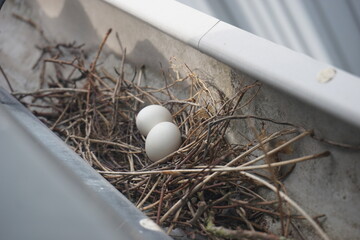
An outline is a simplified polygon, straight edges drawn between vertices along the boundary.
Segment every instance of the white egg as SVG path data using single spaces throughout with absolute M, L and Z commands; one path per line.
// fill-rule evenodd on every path
M 153 127 L 157 124 L 161 122 L 172 122 L 173 120 L 171 113 L 164 107 L 159 105 L 149 105 L 141 110 L 138 114 L 136 118 L 136 123 L 138 130 L 139 128 L 140 133 L 146 136 Z
M 176 151 L 180 147 L 181 143 L 181 134 L 178 128 L 174 123 L 168 122 L 161 122 L 153 127 L 148 134 L 145 143 L 145 150 L 148 157 L 154 162 L 159 160 Z

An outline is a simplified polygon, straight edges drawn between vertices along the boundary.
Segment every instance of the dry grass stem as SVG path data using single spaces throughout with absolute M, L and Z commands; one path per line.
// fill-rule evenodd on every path
M 0 64 L 0 70 L 9 88 L 11 92 L 14 92 L 14 90 L 6 74 Z
M 209 169 L 208 166 L 199 166 L 195 169 L 187 169 L 165 170 L 139 171 L 130 172 L 125 172 L 103 171 L 98 171 L 99 173 L 104 174 L 108 174 L 113 176 L 116 175 L 150 175 L 154 174 L 155 175 L 159 174 L 168 175 L 177 175 L 187 173 L 211 172 L 230 172 L 245 171 L 261 169 L 266 169 L 270 167 L 274 168 L 290 164 L 293 164 L 308 160 L 315 159 L 328 156 L 330 152 L 326 152 L 310 155 L 294 159 L 284 161 L 275 163 L 259 165 L 249 166 L 230 167 L 220 166 L 215 166 Z
M 330 240 L 326 233 L 322 230 L 320 226 L 314 221 L 312 217 L 307 214 L 297 203 L 290 198 L 284 193 L 280 191 L 280 194 L 282 198 L 286 201 L 293 207 L 302 215 L 304 216 L 306 220 L 310 223 L 322 238 L 322 239 L 326 240 Z M 272 185 L 266 181 L 252 174 L 245 172 L 239 172 L 245 176 L 250 178 L 264 185 L 268 188 L 275 192 L 277 191 L 276 187 Z

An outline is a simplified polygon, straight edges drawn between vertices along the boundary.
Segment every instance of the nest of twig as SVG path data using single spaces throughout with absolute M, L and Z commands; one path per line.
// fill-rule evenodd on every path
M 316 222 L 282 192 L 283 188 L 280 182 L 279 170 L 281 166 L 327 155 L 327 153 L 314 154 L 280 162 L 277 153 L 284 152 L 294 142 L 311 133 L 286 123 L 279 123 L 270 119 L 253 116 L 237 115 L 238 110 L 250 103 L 254 95 L 249 96 L 249 90 L 261 87 L 257 82 L 242 88 L 232 97 L 227 97 L 218 89 L 201 80 L 190 68 L 184 65 L 186 75 L 165 81 L 162 88 L 145 87 L 142 83 L 143 76 L 141 69 L 132 80 L 125 78 L 123 70 L 125 59 L 125 50 L 118 70 L 113 74 L 101 69 L 97 62 L 110 31 L 109 30 L 91 63 L 88 67 L 81 48 L 75 44 L 56 44 L 42 48 L 41 60 L 37 64 L 43 62 L 41 75 L 48 87 L 34 92 L 13 93 L 21 100 L 28 98 L 24 103 L 50 128 L 142 211 L 170 233 L 173 229 L 178 228 L 189 238 L 205 237 L 211 239 L 229 238 L 236 239 L 281 239 L 278 235 L 268 232 L 263 220 L 265 215 L 281 221 L 282 236 L 288 236 L 292 230 L 292 223 L 297 219 L 306 218 L 322 236 L 326 237 Z M 171 112 L 182 133 L 183 141 L 180 149 L 169 156 L 155 163 L 148 159 L 144 150 L 144 138 L 135 127 L 135 116 L 140 109 L 149 104 L 160 104 L 166 106 Z M 226 137 L 232 120 L 247 121 L 253 133 L 253 139 L 237 144 L 230 144 Z M 282 130 L 268 134 L 262 129 L 257 130 L 251 120 L 281 124 Z M 188 85 L 188 97 L 178 99 L 175 89 L 178 84 Z M 56 78 L 46 79 L 45 64 L 55 64 Z M 268 187 L 275 192 L 274 197 L 269 200 L 258 193 L 259 188 Z M 260 169 L 270 173 L 260 178 L 258 172 L 253 172 Z M 66 78 L 61 71 L 67 68 L 73 69 Z M 299 211 L 300 215 L 289 209 L 289 204 Z M 254 164 L 263 160 L 263 164 Z M 65 59 L 64 52 L 68 54 Z

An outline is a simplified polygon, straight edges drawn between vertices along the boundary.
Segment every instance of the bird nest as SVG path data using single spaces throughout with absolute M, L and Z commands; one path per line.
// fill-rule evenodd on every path
M 49 86 L 33 92 L 18 92 L 13 94 L 74 150 L 78 154 L 132 202 L 138 208 L 170 234 L 180 231 L 190 239 L 224 239 L 286 239 L 294 230 L 294 221 L 306 219 L 325 240 L 327 237 L 314 218 L 310 216 L 285 194 L 279 169 L 283 166 L 326 156 L 327 152 L 298 157 L 293 159 L 280 161 L 279 154 L 290 153 L 292 144 L 311 134 L 311 132 L 289 124 L 251 115 L 239 115 L 239 110 L 251 103 L 261 85 L 257 82 L 240 88 L 232 97 L 228 97 L 218 89 L 207 82 L 202 80 L 185 64 L 172 69 L 173 73 L 180 69 L 186 74 L 164 74 L 163 86 L 156 88 L 143 84 L 143 68 L 138 71 L 133 79 L 126 79 L 124 72 L 126 51 L 123 50 L 120 66 L 112 74 L 102 68 L 98 61 L 105 43 L 110 34 L 110 29 L 103 40 L 90 64 L 86 64 L 85 55 L 81 45 L 71 44 L 49 44 L 45 47 L 37 47 L 43 52 L 35 67 L 40 67 L 42 86 Z M 152 162 L 147 156 L 144 149 L 145 139 L 136 128 L 135 119 L 137 112 L 143 107 L 150 104 L 163 105 L 173 113 L 173 117 L 182 134 L 182 145 L 176 152 L 156 162 Z M 235 144 L 230 142 L 227 137 L 234 123 L 239 121 L 246 123 L 252 137 Z M 281 233 L 268 232 L 264 219 L 265 215 L 281 222 Z M 259 128 L 263 122 L 279 125 L 280 130 L 267 133 L 264 128 Z M 46 70 L 52 63 L 56 74 L 54 78 L 47 78 Z M 186 86 L 187 96 L 179 98 L 176 88 Z M 262 189 L 272 190 L 274 195 L 263 195 Z M 71 70 L 66 78 L 63 73 L 64 69 Z

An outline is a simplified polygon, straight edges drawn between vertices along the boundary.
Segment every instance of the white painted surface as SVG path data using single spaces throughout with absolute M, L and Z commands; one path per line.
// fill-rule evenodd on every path
M 183 3 L 233 25 L 279 44 L 286 46 L 292 49 L 309 55 L 317 59 L 334 65 L 359 76 L 360 74 L 360 1 L 356 0 L 293 0 L 289 1 L 283 0 L 229 0 L 225 1 L 209 0 L 200 0 L 196 1 L 188 0 L 177 0 Z

